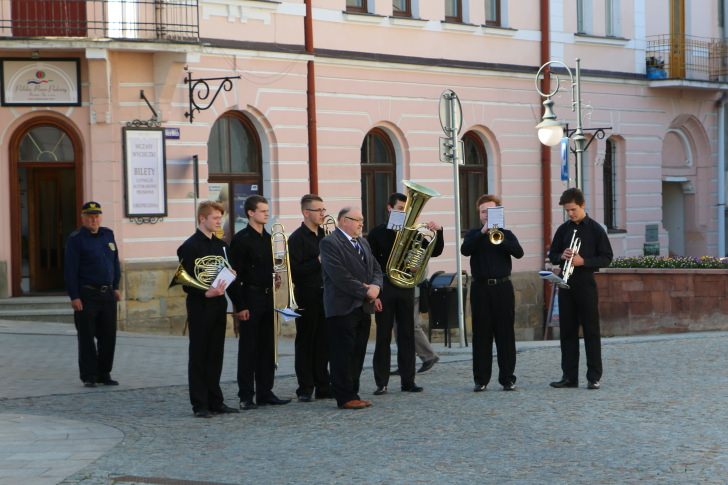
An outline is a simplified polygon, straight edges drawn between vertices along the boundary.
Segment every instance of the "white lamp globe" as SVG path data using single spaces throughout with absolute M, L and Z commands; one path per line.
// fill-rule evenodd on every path
M 560 123 L 550 120 L 548 120 L 541 123 L 537 126 L 538 130 L 538 138 L 541 143 L 547 146 L 554 146 L 559 144 L 564 135 L 564 130 Z

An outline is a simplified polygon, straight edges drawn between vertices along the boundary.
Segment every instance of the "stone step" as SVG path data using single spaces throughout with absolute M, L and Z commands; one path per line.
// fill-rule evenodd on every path
M 0 319 L 20 321 L 54 322 L 61 323 L 73 323 L 73 313 L 68 297 L 64 296 L 36 296 L 34 297 L 23 297 L 0 299 Z

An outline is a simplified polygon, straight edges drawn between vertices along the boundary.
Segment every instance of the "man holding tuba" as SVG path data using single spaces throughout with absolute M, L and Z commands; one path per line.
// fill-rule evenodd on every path
M 461 254 L 470 257 L 472 279 L 471 292 L 473 359 L 474 392 L 483 392 L 491 379 L 492 367 L 492 345 L 495 338 L 499 371 L 498 381 L 506 392 L 515 390 L 516 377 L 514 373 L 516 362 L 516 351 L 514 325 L 515 315 L 515 300 L 514 289 L 510 279 L 513 257 L 520 259 L 525 254 L 516 236 L 510 230 L 500 229 L 503 235 L 494 237 L 488 224 L 488 209 L 502 205 L 500 198 L 489 193 L 478 198 L 477 205 L 482 226 L 468 231 L 464 238 L 461 248 Z
M 393 327 L 396 323 L 397 360 L 401 382 L 401 390 L 407 392 L 421 392 L 423 388 L 415 384 L 415 354 L 414 313 L 415 287 L 404 288 L 393 284 L 389 275 L 385 274 L 381 297 L 377 301 L 376 326 L 376 343 L 373 361 L 374 374 L 376 386 L 375 395 L 386 394 L 390 373 L 390 346 Z M 383 223 L 370 231 L 367 237 L 374 256 L 382 268 L 386 268 L 395 243 L 397 231 L 387 228 L 387 223 Z M 431 256 L 436 257 L 442 253 L 444 246 L 442 226 L 430 221 L 427 225 L 428 230 L 436 232 L 437 236 Z M 405 210 L 407 198 L 403 193 L 394 193 L 389 196 L 387 207 L 388 212 Z
M 600 224 L 589 217 L 585 210 L 585 197 L 579 188 L 570 188 L 563 192 L 559 202 L 565 211 L 569 219 L 558 228 L 554 236 L 548 255 L 552 264 L 560 264 L 570 260 L 573 270 L 569 280 L 569 288 L 560 288 L 558 292 L 560 320 L 560 334 L 562 379 L 549 384 L 556 388 L 567 388 L 578 387 L 579 344 L 579 325 L 582 325 L 586 356 L 588 389 L 599 389 L 602 369 L 597 289 L 593 274 L 598 268 L 607 266 L 612 262 L 613 252 L 607 234 Z M 571 241 L 578 239 L 580 243 L 577 250 L 571 249 Z
M 190 399 L 195 417 L 208 418 L 217 413 L 237 413 L 238 410 L 225 405 L 220 383 L 223 362 L 224 344 L 227 319 L 226 314 L 227 302 L 224 296 L 226 290 L 224 282 L 220 282 L 217 287 L 210 287 L 220 269 L 227 263 L 226 244 L 214 235 L 220 227 L 224 211 L 223 206 L 217 202 L 204 201 L 198 205 L 197 214 L 198 230 L 178 248 L 177 253 L 182 269 L 177 271 L 182 275 L 182 286 L 187 295 L 186 301 L 189 329 L 189 352 L 188 375 Z M 236 298 L 232 288 L 227 288 L 228 293 L 234 302 Z M 177 276 L 171 285 L 178 284 Z
M 259 195 L 252 195 L 245 200 L 244 208 L 249 221 L 248 226 L 236 233 L 231 242 L 231 261 L 234 269 L 237 273 L 236 286 L 238 297 L 236 308 L 237 325 L 239 336 L 237 377 L 239 390 L 240 408 L 244 410 L 256 409 L 258 405 L 285 405 L 291 400 L 278 398 L 273 392 L 275 365 L 273 280 L 273 261 L 271 235 L 264 229 L 269 217 L 269 207 L 267 199 Z
M 321 266 L 319 244 L 326 234 L 322 226 L 326 217 L 326 210 L 322 198 L 314 194 L 306 194 L 300 200 L 303 221 L 300 227 L 294 231 L 288 239 L 288 247 L 296 301 L 299 306 L 298 312 L 301 316 L 296 319 L 295 360 L 295 369 L 298 382 L 297 396 L 300 402 L 310 402 L 313 398 L 320 399 L 331 397 L 329 386 L 328 357 L 326 321 L 324 316 L 322 270 Z

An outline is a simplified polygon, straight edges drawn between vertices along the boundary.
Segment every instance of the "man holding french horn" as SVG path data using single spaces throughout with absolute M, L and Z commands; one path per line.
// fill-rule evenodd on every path
M 548 256 L 552 264 L 568 264 L 574 269 L 568 279 L 568 288 L 560 288 L 558 295 L 560 323 L 560 334 L 562 379 L 549 384 L 556 388 L 578 388 L 579 342 L 579 325 L 582 325 L 586 356 L 588 389 L 597 389 L 601 387 L 602 368 L 597 288 L 593 273 L 601 267 L 607 267 L 612 262 L 613 252 L 607 234 L 600 224 L 589 217 L 585 210 L 585 197 L 579 188 L 571 188 L 562 193 L 559 203 L 565 211 L 569 219 L 558 228 L 554 236 Z
M 488 210 L 502 205 L 500 198 L 487 193 L 478 199 L 477 204 L 482 227 L 472 229 L 465 235 L 460 252 L 465 256 L 470 256 L 472 280 L 471 290 L 474 392 L 483 392 L 491 379 L 492 365 L 492 345 L 495 338 L 499 371 L 498 381 L 506 392 L 515 390 L 516 377 L 514 373 L 516 362 L 516 351 L 514 325 L 515 321 L 515 299 L 514 290 L 511 280 L 512 258 L 520 259 L 524 252 L 517 238 L 511 231 L 501 228 L 492 228 L 488 223 Z

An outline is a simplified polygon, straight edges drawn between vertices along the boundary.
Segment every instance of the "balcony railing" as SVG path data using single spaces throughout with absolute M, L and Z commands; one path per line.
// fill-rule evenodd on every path
M 646 57 L 648 78 L 657 79 L 677 79 L 714 82 L 726 82 L 728 78 L 728 43 L 722 39 L 711 39 L 680 35 L 662 35 L 648 38 L 647 42 Z
M 177 42 L 199 42 L 198 0 L 0 0 L 0 38 L 24 38 L 67 37 L 96 39 L 105 38 L 128 40 Z

